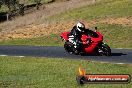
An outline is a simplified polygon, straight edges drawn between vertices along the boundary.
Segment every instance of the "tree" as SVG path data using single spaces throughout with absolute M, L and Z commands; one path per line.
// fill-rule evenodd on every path
M 41 0 L 34 0 L 35 4 L 36 2 L 37 11 L 39 9 L 39 5 L 41 2 Z
M 34 0 L 35 3 L 40 3 L 42 1 L 40 0 Z
M 3 5 L 5 5 L 8 9 L 7 16 L 7 20 L 14 16 L 15 16 L 18 5 L 16 4 L 18 4 L 18 0 L 0 0 L 0 6 Z
M 17 7 L 19 2 L 18 0 L 3 0 L 3 4 L 7 6 L 9 10 L 9 12 L 13 11 L 14 9 L 15 11 Z
M 24 14 L 24 4 L 19 4 L 19 14 L 23 16 Z
M 3 4 L 4 0 L 0 0 L 0 9 Z

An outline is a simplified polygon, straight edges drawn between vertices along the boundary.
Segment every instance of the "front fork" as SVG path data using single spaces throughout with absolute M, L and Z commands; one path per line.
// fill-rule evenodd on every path
M 108 48 L 110 48 L 106 43 L 100 42 L 97 47 L 100 48 L 98 47 L 104 46 Z
M 103 48 L 103 46 L 107 47 L 109 50 L 110 48 L 106 43 L 100 42 L 95 50 L 96 50 L 96 54 L 97 52 L 98 54 L 102 52 L 103 54 L 103 50 L 100 48 Z

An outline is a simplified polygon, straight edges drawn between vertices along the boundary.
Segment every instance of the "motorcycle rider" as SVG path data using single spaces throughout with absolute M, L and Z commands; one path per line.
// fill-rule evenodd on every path
M 86 29 L 84 24 L 82 22 L 78 22 L 73 28 L 70 33 L 69 36 L 69 42 L 70 42 L 75 46 L 73 47 L 77 50 L 75 51 L 78 52 L 78 53 L 82 51 L 82 48 L 83 44 L 81 40 L 82 33 L 83 34 L 88 33 L 89 29 Z M 89 37 L 87 44 L 90 44 L 91 40 Z

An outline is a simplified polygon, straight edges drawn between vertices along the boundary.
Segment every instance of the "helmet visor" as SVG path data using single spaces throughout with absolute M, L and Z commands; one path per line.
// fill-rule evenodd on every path
M 82 32 L 86 29 L 83 27 L 78 27 Z

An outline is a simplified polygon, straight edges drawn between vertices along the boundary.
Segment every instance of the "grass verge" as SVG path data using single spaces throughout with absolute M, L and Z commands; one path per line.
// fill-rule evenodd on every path
M 120 25 L 110 24 L 112 25 L 108 24 L 110 25 L 106 24 L 95 24 L 97 25 L 94 25 L 98 27 L 98 31 L 100 31 L 104 36 L 104 42 L 109 44 L 112 48 L 132 48 L 132 27 L 131 27 Z M 30 45 L 45 46 L 62 46 L 63 44 L 63 43 L 60 38 L 60 34 L 50 34 L 52 35 L 42 37 L 27 39 L 15 39 L 3 41 L 0 42 L 0 45 Z
M 108 63 L 104 63 L 94 62 L 82 60 L 73 60 L 58 58 L 48 58 L 28 57 L 21 58 L 17 57 L 0 57 L 0 87 L 3 88 L 7 87 L 10 88 L 80 88 L 79 84 L 78 86 L 75 79 L 78 72 L 78 68 L 80 65 L 85 68 L 86 68 L 87 72 L 87 73 L 98 74 L 128 74 L 132 75 L 132 66 L 127 64 L 121 65 L 114 64 Z M 88 84 L 80 87 L 83 88 L 130 88 L 132 87 L 132 83 L 128 84 Z
M 52 21 L 54 19 L 61 20 L 72 19 L 77 20 L 82 19 L 90 21 L 88 20 L 90 20 L 103 18 L 102 19 L 108 18 L 127 17 L 132 16 L 132 12 L 131 11 L 132 7 L 131 3 L 132 5 L 132 0 L 115 0 L 117 1 L 113 0 L 102 0 L 98 2 L 94 4 L 93 4 L 83 7 L 72 10 L 69 10 L 60 14 L 58 14 L 48 18 L 47 19 Z
M 41 37 L 36 38 L 24 39 L 18 39 L 8 40 L 2 41 L 1 40 L 0 45 L 28 45 L 41 46 L 62 46 L 63 44 L 63 43 L 60 38 L 59 35 L 60 34 L 50 34 L 52 35 Z

